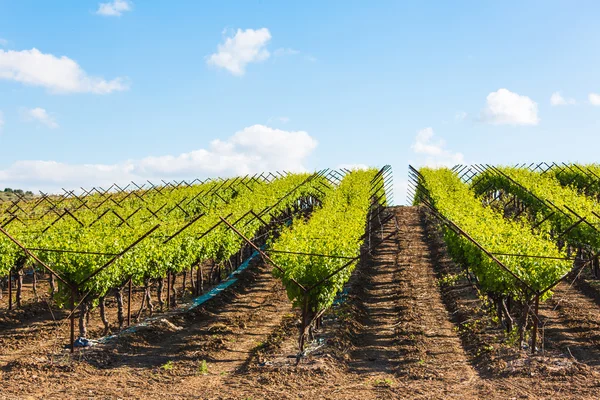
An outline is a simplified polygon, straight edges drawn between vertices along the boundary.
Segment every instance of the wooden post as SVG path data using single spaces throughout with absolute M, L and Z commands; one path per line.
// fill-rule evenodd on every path
M 195 292 L 195 282 L 193 276 L 193 269 L 194 265 L 191 265 L 190 268 L 190 283 L 191 293 L 194 294 Z
M 75 330 L 75 318 L 74 314 L 75 310 L 75 290 L 73 287 L 71 291 L 70 306 L 70 352 L 72 353 L 74 352 Z
M 536 346 L 538 330 L 539 318 L 538 312 L 539 308 L 539 294 L 536 294 L 535 298 L 534 311 L 534 315 L 532 339 L 532 348 L 531 350 L 532 354 L 536 354 Z
M 34 295 L 36 299 L 37 302 L 39 299 L 37 292 L 37 275 L 35 265 L 35 263 L 32 268 L 32 287 Z
M 204 277 L 203 268 L 202 264 L 199 264 L 200 275 L 200 279 L 199 294 L 203 294 L 204 292 Z
M 176 283 L 177 273 L 173 273 L 172 271 L 171 276 L 172 281 L 171 284 L 171 288 L 173 292 L 173 294 L 171 298 L 171 301 L 174 303 L 171 305 L 176 306 L 177 302 L 177 294 Z
M 200 264 L 197 265 L 196 274 L 196 282 L 195 295 L 198 296 L 199 296 L 201 290 L 200 288 L 201 282 L 200 278 L 201 272 L 201 268 Z
M 170 308 L 171 294 L 171 274 L 170 270 L 168 271 L 167 272 L 167 299 L 166 297 L 167 305 L 167 310 L 171 309 Z
M 127 319 L 127 325 L 130 326 L 131 322 L 131 312 L 132 292 L 132 278 L 130 277 L 128 284 L 128 300 Z
M 8 309 L 11 310 L 12 310 L 12 269 L 9 270 L 8 279 L 8 294 L 9 298 L 8 303 Z
M 308 313 L 308 307 L 309 309 L 308 300 L 308 295 L 306 294 L 305 293 L 303 301 L 304 300 L 302 316 L 302 320 L 300 336 L 299 345 L 299 355 L 301 355 L 304 349 L 306 336 L 305 333 L 307 325 Z

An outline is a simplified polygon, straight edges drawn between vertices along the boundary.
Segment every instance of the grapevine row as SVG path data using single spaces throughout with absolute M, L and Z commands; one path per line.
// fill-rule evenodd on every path
M 145 216 L 133 216 L 129 229 L 115 229 L 115 221 L 105 219 L 93 226 L 79 224 L 73 219 L 65 219 L 55 228 L 41 235 L 35 227 L 28 230 L 23 229 L 15 235 L 21 241 L 35 247 L 78 252 L 39 251 L 39 260 L 52 267 L 71 285 L 60 284 L 56 299 L 63 305 L 72 293 L 72 284 L 77 286 L 76 298 L 82 299 L 81 321 L 90 309 L 104 298 L 112 288 L 121 287 L 130 279 L 137 285 L 148 287 L 148 282 L 153 279 L 161 279 L 166 275 L 175 274 L 191 266 L 211 259 L 221 264 L 241 249 L 241 238 L 219 225 L 219 217 L 225 215 L 233 221 L 239 222 L 238 228 L 251 238 L 262 227 L 295 203 L 320 196 L 324 193 L 319 187 L 322 180 L 320 176 L 311 176 L 300 174 L 277 179 L 270 183 L 257 183 L 252 187 L 240 187 L 231 197 L 229 202 L 212 202 L 205 206 L 200 214 L 185 221 L 174 218 L 162 222 L 162 226 L 137 245 L 91 279 L 86 280 L 90 275 L 96 273 L 106 260 L 106 257 L 93 257 L 80 251 L 91 250 L 107 254 L 116 254 L 157 221 Z M 0 253 L 3 269 L 18 265 L 22 252 L 4 236 L 0 241 Z M 85 336 L 85 327 L 80 326 L 81 336 Z M 260 217 L 252 217 L 251 210 Z
M 321 208 L 313 212 L 309 221 L 299 218 L 277 238 L 270 242 L 267 252 L 271 254 L 272 260 L 282 269 L 275 269 L 274 274 L 282 280 L 290 300 L 302 310 L 302 324 L 300 329 L 299 346 L 302 353 L 305 341 L 322 314 L 329 308 L 349 278 L 358 261 L 365 234 L 365 225 L 372 202 L 386 202 L 379 180 L 373 181 L 378 171 L 372 169 L 365 171 L 354 171 L 346 175 L 339 186 L 326 195 Z
M 593 249 L 600 249 L 600 217 L 596 212 L 598 207 L 593 200 L 579 193 L 575 188 L 562 186 L 552 174 L 542 174 L 525 169 L 509 168 L 498 168 L 480 174 L 474 184 L 475 190 L 479 195 L 492 190 L 500 190 L 506 193 L 514 195 L 532 209 L 533 217 L 532 223 L 537 227 L 544 230 L 553 236 L 565 239 L 579 249 L 583 244 L 589 246 Z
M 543 300 L 550 295 L 549 289 L 571 269 L 571 262 L 567 260 L 565 252 L 558 249 L 547 234 L 534 234 L 529 226 L 521 221 L 505 219 L 499 211 L 488 207 L 484 207 L 473 191 L 451 170 L 423 168 L 418 172 L 419 180 L 415 202 L 424 202 L 429 205 L 447 221 L 444 230 L 444 237 L 451 255 L 460 264 L 469 267 L 481 289 L 498 302 L 508 327 L 512 326 L 512 318 L 506 306 L 506 299 L 513 299 L 522 304 L 522 317 L 518 324 L 523 339 L 531 306 L 535 301 Z

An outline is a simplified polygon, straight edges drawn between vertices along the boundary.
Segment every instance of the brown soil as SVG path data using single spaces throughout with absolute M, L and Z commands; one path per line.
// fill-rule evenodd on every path
M 272 277 L 268 267 L 261 265 L 243 274 L 234 288 L 223 293 L 218 298 L 191 312 L 175 314 L 157 320 L 131 333 L 121 335 L 117 341 L 84 350 L 78 350 L 72 358 L 67 351 L 51 357 L 47 354 L 48 348 L 35 344 L 25 358 L 20 354 L 4 354 L 1 362 L 3 379 L 6 384 L 0 393 L 9 398 L 19 398 L 26 393 L 35 397 L 58 398 L 81 396 L 107 398 L 161 398 L 166 395 L 185 392 L 190 394 L 182 397 L 197 397 L 207 390 L 218 394 L 223 388 L 214 387 L 231 374 L 238 374 L 245 370 L 247 360 L 253 358 L 255 351 L 269 335 L 291 311 L 291 307 L 279 282 Z
M 49 313 L 49 306 L 52 302 L 50 298 L 50 288 L 48 279 L 39 275 L 37 285 L 37 297 L 35 296 L 32 286 L 32 281 L 30 275 L 23 278 L 24 283 L 22 290 L 22 307 L 16 307 L 16 288 L 13 287 L 13 301 L 12 310 L 8 310 L 9 294 L 6 281 L 2 290 L 2 296 L 0 299 L 0 330 L 28 323 L 30 321 L 40 320 L 47 318 L 52 319 Z
M 580 291 L 591 299 L 600 307 L 600 279 L 595 278 L 589 269 L 585 268 L 587 269 L 582 270 L 576 280 L 574 281 L 573 286 L 580 290 Z M 570 285 L 572 280 L 573 279 L 568 279 Z
M 567 281 L 557 286 L 552 299 L 541 307 L 541 332 L 545 347 L 561 350 L 578 361 L 593 366 L 600 366 L 600 314 L 595 302 L 570 285 Z
M 544 327 L 547 347 L 550 340 L 557 348 L 535 357 L 508 347 L 501 327 L 495 326 L 474 288 L 462 277 L 440 284 L 440 278 L 458 274 L 460 270 L 448 257 L 438 234 L 431 223 L 423 223 L 419 209 L 412 207 L 397 207 L 389 210 L 397 216 L 384 226 L 383 235 L 398 233 L 374 250 L 371 256 L 358 266 L 349 285 L 348 299 L 327 314 L 308 355 L 296 363 L 298 313 L 292 309 L 281 284 L 272 277 L 269 267 L 257 264 L 243 273 L 239 282 L 199 308 L 186 313 L 169 313 L 132 333 L 119 336 L 116 341 L 77 352 L 72 357 L 65 351 L 57 352 L 45 344 L 49 337 L 23 334 L 30 346 L 16 351 L 0 350 L 0 398 L 182 398 L 251 398 L 280 399 L 313 398 L 349 399 L 406 398 L 600 398 L 600 381 L 596 363 L 597 343 L 593 334 L 596 305 L 576 290 L 559 288 L 555 297 L 562 305 L 544 317 L 554 325 Z M 549 333 L 551 329 L 568 334 L 582 346 L 588 340 L 590 356 L 574 359 L 563 354 L 566 343 Z M 585 334 L 581 332 L 581 315 L 586 316 Z M 550 302 L 543 309 L 543 313 L 555 306 Z
M 31 342 L 43 342 L 45 346 L 51 345 L 50 352 L 55 352 L 69 343 L 69 332 L 68 311 L 63 308 L 59 308 L 50 297 L 50 287 L 48 279 L 39 279 L 37 289 L 38 297 L 35 296 L 32 287 L 31 278 L 27 277 L 24 281 L 22 296 L 22 307 L 18 309 L 13 302 L 13 309 L 8 311 L 8 293 L 5 289 L 3 298 L 0 302 L 0 361 L 5 351 L 21 351 L 21 355 L 33 351 L 38 351 L 37 346 L 31 346 Z M 104 336 L 104 325 L 101 320 L 98 306 L 92 310 L 87 326 L 88 330 L 88 338 L 95 339 Z M 117 303 L 113 294 L 106 297 L 106 315 L 111 327 L 109 334 L 118 333 Z M 135 325 L 144 294 L 144 289 L 133 286 L 132 291 L 131 314 L 131 323 Z M 193 296 L 188 277 L 185 292 L 182 287 L 182 274 L 176 280 L 178 302 L 185 302 Z M 152 284 L 151 289 L 151 294 L 154 307 L 154 315 L 160 315 L 161 311 L 157 301 L 156 284 Z M 127 319 L 127 286 L 123 290 L 124 315 Z M 147 306 L 140 317 L 141 321 L 150 316 Z M 164 284 L 163 299 L 166 303 L 166 294 L 167 288 Z M 78 336 L 78 321 L 76 320 L 75 336 Z M 126 320 L 123 328 L 127 327 Z
M 360 293 L 363 305 L 362 330 L 354 342 L 356 348 L 352 353 L 348 364 L 351 370 L 374 376 L 380 381 L 403 382 L 398 386 L 413 389 L 413 398 L 441 397 L 451 397 L 458 393 L 462 396 L 475 396 L 474 383 L 477 379 L 477 374 L 469 363 L 441 297 L 434 272 L 424 232 L 417 209 L 403 207 L 395 210 L 395 218 L 384 227 L 384 237 L 396 229 L 396 238 L 379 246 L 373 253 L 372 261 L 361 271 L 366 277 Z
M 503 327 L 493 322 L 493 313 L 474 287 L 465 277 L 461 268 L 454 263 L 448 255 L 442 238 L 432 219 L 424 218 L 435 271 L 439 278 L 455 277 L 451 283 L 440 281 L 443 299 L 459 334 L 470 361 L 480 376 L 479 398 L 597 398 L 600 394 L 600 375 L 596 366 L 580 363 L 568 355 L 567 343 L 549 335 L 542 335 L 545 345 L 540 353 L 532 357 L 529 350 L 518 350 L 505 333 Z M 548 328 L 551 324 L 564 334 L 575 335 L 580 328 L 575 319 L 565 316 L 561 319 L 557 314 L 553 320 L 543 313 L 559 298 L 565 298 L 560 285 L 554 297 L 541 306 L 542 322 Z M 586 299 L 582 305 L 586 307 L 587 313 L 595 311 L 596 307 Z M 572 289 L 569 294 L 578 294 Z

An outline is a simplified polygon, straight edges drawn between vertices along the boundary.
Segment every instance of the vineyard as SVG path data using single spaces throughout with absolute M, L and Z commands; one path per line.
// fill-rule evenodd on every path
M 599 398 L 600 390 L 600 165 L 539 163 L 513 166 L 461 165 L 450 168 L 409 168 L 408 206 L 393 206 L 391 166 L 362 170 L 323 170 L 313 173 L 266 173 L 222 179 L 117 185 L 47 194 L 15 193 L 0 206 L 0 398 L 309 398 Z

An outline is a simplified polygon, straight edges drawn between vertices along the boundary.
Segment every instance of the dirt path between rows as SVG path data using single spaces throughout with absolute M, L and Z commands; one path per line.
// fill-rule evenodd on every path
M 119 351 L 118 363 L 135 367 L 161 366 L 170 361 L 174 363 L 174 367 L 193 367 L 198 361 L 204 360 L 209 363 L 211 372 L 217 373 L 237 371 L 252 356 L 252 352 L 281 321 L 284 315 L 291 313 L 292 309 L 281 283 L 271 275 L 269 266 L 261 264 L 253 274 L 246 276 L 244 289 L 221 297 L 213 304 L 172 320 L 175 325 L 174 331 L 155 340 L 153 331 L 147 332 L 143 330 L 132 336 L 142 342 L 146 339 L 149 346 L 133 346 L 136 352 L 129 352 L 126 346 L 124 351 Z
M 418 209 L 411 207 L 398 208 L 396 215 L 400 229 L 400 249 L 397 260 L 401 278 L 399 287 L 404 296 L 400 300 L 400 315 L 402 323 L 398 326 L 398 334 L 404 338 L 402 349 L 404 362 L 399 369 L 399 373 L 441 381 L 450 394 L 453 386 L 472 386 L 478 379 L 478 375 L 469 362 L 453 324 L 443 302 L 435 274 L 427 240 Z
M 401 232 L 397 232 L 394 218 L 383 227 L 381 236 L 386 237 L 393 233 L 397 233 L 391 239 L 381 244 L 374 250 L 370 261 L 367 265 L 361 266 L 359 272 L 363 278 L 356 289 L 359 297 L 364 317 L 361 319 L 362 329 L 355 341 L 356 350 L 352 352 L 349 367 L 356 372 L 376 375 L 381 374 L 392 374 L 401 361 L 398 346 L 398 339 L 396 335 L 396 330 L 399 319 L 399 311 L 398 304 L 401 297 L 399 284 L 400 280 L 397 257 Z M 379 235 L 375 235 L 373 241 L 377 240 Z
M 580 362 L 596 367 L 600 366 L 600 312 L 595 301 L 579 291 L 576 287 L 572 286 L 567 281 L 557 286 L 551 299 L 541 306 L 540 312 L 541 324 L 541 333 L 544 346 L 553 349 L 558 349 Z
M 421 223 L 419 211 L 414 207 L 396 207 L 389 210 L 396 216 L 384 226 L 384 237 L 397 229 L 396 238 L 381 245 L 374 252 L 372 261 L 365 272 L 368 277 L 364 284 L 363 301 L 367 317 L 363 322 L 365 329 L 358 339 L 359 348 L 352 354 L 351 368 L 364 373 L 387 373 L 390 379 L 404 378 L 403 384 L 414 390 L 413 397 L 442 397 L 447 398 L 475 395 L 474 387 L 479 377 L 470 364 L 445 307 L 439 290 L 424 229 Z

